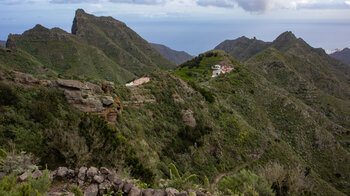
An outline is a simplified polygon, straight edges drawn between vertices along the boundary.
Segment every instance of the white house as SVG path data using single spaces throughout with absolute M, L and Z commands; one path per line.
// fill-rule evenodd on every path
M 229 66 L 213 65 L 215 66 L 212 66 L 213 71 L 212 76 L 212 77 L 216 77 L 221 74 L 230 72 L 235 68 L 233 68 Z

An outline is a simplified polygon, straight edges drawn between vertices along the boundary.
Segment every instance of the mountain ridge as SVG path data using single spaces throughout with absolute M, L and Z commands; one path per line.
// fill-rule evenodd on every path
M 110 17 L 96 17 L 86 13 L 81 9 L 77 9 L 72 28 L 72 34 L 58 28 L 49 29 L 42 26 L 38 25 L 20 35 L 14 35 L 10 34 L 7 43 L 7 47 L 16 52 L 24 52 L 32 56 L 45 67 L 59 74 L 65 75 L 65 77 L 73 77 L 77 75 L 94 79 L 104 79 L 120 83 L 124 83 L 154 69 L 170 69 L 177 66 L 165 58 L 158 51 L 154 49 L 141 37 L 123 23 Z M 36 72 L 33 69 L 31 73 Z M 20 68 L 20 66 L 15 67 Z
M 191 55 L 184 51 L 177 51 L 170 48 L 166 46 L 161 44 L 151 43 L 150 43 L 152 47 L 156 49 L 162 54 L 169 60 L 179 65 L 193 58 L 194 56 Z
M 350 65 L 350 49 L 348 48 L 344 48 L 343 50 L 334 52 L 335 53 L 330 54 L 330 56 L 343 62 L 347 64 L 348 65 Z
M 243 37 L 233 41 L 226 41 L 223 48 L 227 50 L 210 50 L 176 67 L 122 22 L 106 17 L 95 17 L 78 9 L 70 34 L 58 28 L 48 29 L 40 25 L 19 35 L 10 35 L 7 44 L 9 48 L 0 48 L 0 93 L 0 111 L 0 147 L 8 152 L 16 150 L 29 152 L 40 159 L 39 166 L 55 169 L 59 166 L 74 168 L 90 165 L 97 167 L 117 168 L 121 172 L 138 179 L 135 184 L 145 187 L 173 187 L 179 190 L 193 189 L 193 184 L 216 195 L 229 195 L 233 193 L 246 193 L 247 189 L 255 195 L 345 195 L 350 193 L 350 145 L 350 67 L 330 57 L 321 49 L 313 48 L 301 38 L 297 38 L 290 32 L 283 33 L 272 42 L 267 43 L 260 40 Z M 142 75 L 146 82 L 137 86 L 128 87 L 122 81 Z M 7 71 L 11 69 L 21 70 L 36 75 L 30 76 L 22 73 Z M 234 189 L 234 184 L 242 181 L 248 185 Z M 120 82 L 115 84 L 101 80 L 109 78 Z M 257 179 L 261 185 L 244 179 Z M 100 195 L 108 192 L 102 189 Z M 30 85 L 21 84 L 29 81 Z

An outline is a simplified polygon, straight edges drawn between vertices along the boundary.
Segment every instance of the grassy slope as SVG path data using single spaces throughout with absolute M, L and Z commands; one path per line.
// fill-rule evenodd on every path
M 12 46 L 11 48 L 21 50 L 31 55 L 47 68 L 55 71 L 60 74 L 68 76 L 75 75 L 104 79 L 105 79 L 117 82 L 124 82 L 134 77 L 134 75 L 122 68 L 105 56 L 103 52 L 96 48 L 90 46 L 82 40 L 57 28 L 50 30 L 38 25 L 31 30 L 24 32 L 22 36 L 14 35 L 10 36 L 9 39 Z
M 199 80 L 204 81 L 209 80 L 212 76 L 212 66 L 224 62 L 229 63 L 233 65 L 237 65 L 240 63 L 224 52 L 219 50 L 213 50 L 206 53 L 200 55 L 180 65 L 174 72 L 174 74 L 180 77 L 184 80 L 186 81 Z
M 290 151 L 294 153 L 293 157 L 299 160 L 297 164 L 301 164 L 307 167 L 311 167 L 315 175 L 328 182 L 333 182 L 333 185 L 341 190 L 344 188 L 342 183 L 349 181 L 349 169 L 347 166 L 349 163 L 349 154 L 344 148 L 340 146 L 335 137 L 331 133 L 346 131 L 346 130 L 333 122 L 322 113 L 305 104 L 302 100 L 285 90 L 278 88 L 262 76 L 247 70 L 244 66 L 234 73 L 222 76 L 203 83 L 203 85 L 212 90 L 217 97 L 219 107 L 228 109 L 237 113 L 251 126 L 260 132 L 277 139 L 275 141 L 282 141 L 284 146 L 279 153 L 283 154 L 283 151 Z M 275 156 L 281 163 L 289 165 L 291 160 L 285 157 L 272 154 L 268 152 L 264 156 L 266 161 Z M 335 115 L 346 117 L 341 110 L 334 111 Z M 271 73 L 280 73 L 285 79 L 285 73 L 271 70 Z M 348 102 L 337 102 L 346 106 Z M 335 174 L 341 174 L 341 178 L 335 177 Z M 260 66 L 259 69 L 264 70 L 264 67 Z M 273 144 L 278 146 L 282 144 Z M 323 94 L 315 94 L 318 96 Z

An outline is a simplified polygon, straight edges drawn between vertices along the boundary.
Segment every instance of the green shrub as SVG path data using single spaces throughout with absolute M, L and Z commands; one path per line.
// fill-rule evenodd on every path
M 170 179 L 167 180 L 162 182 L 161 183 L 160 187 L 170 187 L 175 188 L 179 190 L 183 190 L 192 188 L 197 178 L 197 175 L 193 174 L 185 174 L 181 176 L 176 166 L 172 163 L 170 164 L 169 165 L 169 171 Z
M 215 97 L 214 93 L 211 92 L 211 91 L 201 87 L 194 82 L 195 81 L 190 81 L 189 84 L 197 91 L 210 103 L 214 103 L 215 101 Z
M 31 185 L 32 189 L 37 190 L 39 193 L 44 195 L 49 189 L 51 184 L 50 179 L 50 173 L 47 169 L 43 171 L 41 176 L 38 179 L 34 180 L 33 180 L 30 176 L 29 181 Z
M 29 170 L 30 171 L 32 171 L 38 168 L 36 165 L 39 163 L 39 159 L 34 156 L 33 154 L 29 153 L 22 152 L 20 153 L 13 152 L 5 157 L 2 162 L 0 166 L 0 171 L 2 171 L 8 174 L 14 173 L 15 174 L 19 174 Z
M 11 105 L 15 104 L 18 100 L 18 97 L 14 88 L 9 85 L 2 82 L 0 82 L 0 106 L 3 105 Z
M 248 170 L 243 169 L 239 173 L 229 176 L 224 177 L 220 182 L 218 185 L 218 190 L 224 194 L 225 195 L 232 195 L 236 194 L 241 195 L 239 194 L 250 195 L 274 195 L 273 191 L 271 188 L 271 184 L 269 184 L 263 176 L 259 175 L 256 174 Z
M 83 196 L 83 192 L 78 186 L 74 184 L 74 185 L 71 186 L 70 191 L 71 192 L 76 196 Z
M 50 185 L 49 172 L 48 170 L 45 170 L 42 176 L 35 180 L 30 177 L 29 177 L 27 182 L 25 182 L 17 184 L 16 181 L 16 175 L 13 174 L 9 176 L 5 176 L 0 182 L 0 195 L 3 196 L 41 196 L 46 195 L 46 193 L 49 189 Z
M 268 164 L 264 167 L 260 169 L 260 172 L 271 185 L 272 183 L 272 188 L 276 194 L 277 195 L 298 195 L 306 191 L 310 191 L 305 189 L 305 184 L 304 180 L 305 176 L 303 172 L 299 167 L 291 169 L 287 169 L 278 163 L 273 162 L 275 163 L 270 163 Z

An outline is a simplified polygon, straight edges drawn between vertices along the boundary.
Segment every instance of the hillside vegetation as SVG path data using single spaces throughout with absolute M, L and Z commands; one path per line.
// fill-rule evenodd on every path
M 256 40 L 249 44 L 248 52 L 240 57 L 241 62 L 222 50 L 210 50 L 180 65 L 172 72 L 153 68 L 172 68 L 173 64 L 162 63 L 164 58 L 123 24 L 108 17 L 94 17 L 78 9 L 71 34 L 58 29 L 49 29 L 39 26 L 20 35 L 11 35 L 8 43 L 9 49 L 0 49 L 0 66 L 4 73 L 0 83 L 0 148 L 5 152 L 25 151 L 40 159 L 39 166 L 51 169 L 61 166 L 76 168 L 83 166 L 103 166 L 116 169 L 128 176 L 141 180 L 143 187 L 174 187 L 180 190 L 205 189 L 218 195 L 246 194 L 251 195 L 346 195 L 350 193 L 350 136 L 350 83 L 350 67 L 324 54 L 322 50 L 313 48 L 290 32 L 284 33 L 271 43 L 264 43 Z M 67 100 L 66 94 L 53 85 L 43 85 L 38 82 L 31 85 L 24 85 L 13 78 L 8 69 L 31 73 L 41 78 L 49 77 L 53 80 L 75 74 L 80 81 L 98 82 L 93 77 L 121 82 L 140 74 L 151 80 L 139 86 L 127 87 L 122 83 L 110 88 L 117 97 L 120 110 L 114 123 L 109 123 L 98 113 L 86 113 L 79 110 Z M 212 66 L 218 64 L 233 67 L 231 72 L 212 77 Z M 252 51 L 256 42 L 261 51 Z M 69 92 L 80 93 L 73 86 Z M 106 83 L 101 83 L 101 89 L 106 88 Z
M 40 25 L 36 25 L 33 29 L 28 30 L 21 35 L 9 35 L 7 43 L 7 47 L 15 53 L 25 54 L 28 58 L 41 64 L 40 69 L 32 67 L 30 73 L 40 74 L 41 69 L 47 69 L 63 77 L 69 78 L 78 76 L 84 79 L 102 79 L 112 81 L 119 83 L 123 83 L 154 69 L 170 69 L 175 67 L 176 65 L 165 58 L 158 51 L 154 49 L 143 39 L 123 23 L 110 17 L 96 17 L 86 13 L 80 9 L 76 11 L 72 29 L 72 34 L 66 32 L 58 28 L 48 29 Z M 9 67 L 15 66 L 15 70 L 28 72 L 28 69 L 20 69 L 24 66 L 18 62 L 13 62 Z M 4 59 L 11 58 L 6 55 L 2 55 Z

